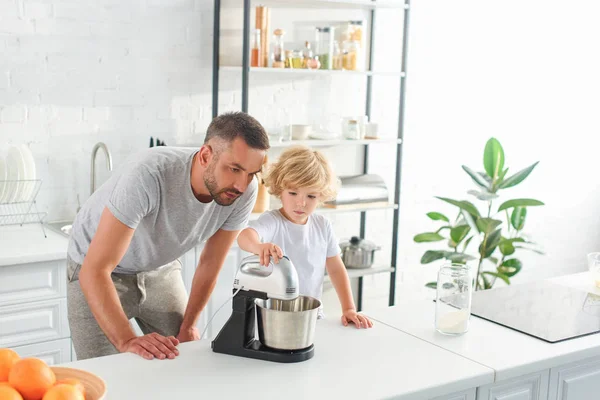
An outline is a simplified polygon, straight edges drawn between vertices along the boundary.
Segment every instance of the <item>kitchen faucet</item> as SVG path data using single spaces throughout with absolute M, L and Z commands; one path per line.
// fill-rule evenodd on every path
M 90 190 L 90 195 L 94 193 L 95 189 L 95 178 L 96 180 L 95 171 L 95 161 L 98 150 L 101 149 L 103 150 L 106 156 L 107 162 L 107 167 L 108 171 L 112 171 L 112 158 L 110 153 L 107 147 L 104 143 L 100 142 L 94 146 L 92 151 L 91 158 L 91 169 L 90 173 L 91 173 L 90 179 L 91 183 Z

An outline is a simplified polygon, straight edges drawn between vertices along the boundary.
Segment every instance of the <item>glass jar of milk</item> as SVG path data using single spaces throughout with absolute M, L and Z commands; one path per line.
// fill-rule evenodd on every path
M 435 327 L 438 332 L 448 335 L 461 335 L 468 331 L 471 309 L 472 287 L 472 277 L 468 265 L 450 263 L 442 265 L 438 273 L 436 310 L 435 321 Z

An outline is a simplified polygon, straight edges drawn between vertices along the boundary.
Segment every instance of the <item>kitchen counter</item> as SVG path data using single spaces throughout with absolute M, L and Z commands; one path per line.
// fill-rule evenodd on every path
M 242 397 L 252 399 L 288 399 L 352 398 L 375 399 L 387 398 L 410 399 L 427 399 L 472 388 L 493 382 L 493 370 L 459 356 L 382 324 L 377 324 L 370 330 L 359 330 L 352 327 L 343 327 L 336 318 L 318 321 L 315 339 L 315 357 L 300 363 L 284 364 L 225 355 L 212 352 L 209 340 L 180 344 L 180 357 L 173 360 L 145 360 L 133 354 L 121 354 L 71 363 L 64 366 L 88 370 L 102 377 L 108 385 L 107 399 L 136 399 L 225 398 Z
M 434 330 L 435 303 L 430 300 L 419 300 L 401 297 L 397 305 L 393 307 L 365 312 L 371 317 L 379 322 L 424 340 L 434 345 L 491 368 L 496 372 L 495 380 L 500 381 L 582 360 L 600 355 L 600 334 L 594 334 L 557 343 L 549 343 L 477 317 L 471 316 L 469 330 L 466 334 L 456 337 L 443 335 Z M 551 282 L 586 290 L 600 295 L 600 289 L 596 289 L 587 272 L 563 277 L 550 279 Z
M 57 233 L 45 227 L 46 238 L 39 224 L 27 224 L 22 226 L 14 225 L 0 227 L 0 266 L 31 263 L 36 262 L 66 259 L 68 240 L 65 236 Z

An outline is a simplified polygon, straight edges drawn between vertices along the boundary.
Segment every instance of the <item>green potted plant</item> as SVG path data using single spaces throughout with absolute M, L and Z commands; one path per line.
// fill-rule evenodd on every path
M 475 290 L 492 288 L 498 279 L 510 285 L 510 281 L 522 268 L 522 263 L 516 256 L 517 251 L 527 250 L 543 254 L 529 238 L 523 234 L 528 207 L 544 205 L 541 201 L 528 198 L 520 198 L 503 201 L 497 208 L 493 206 L 500 198 L 499 192 L 517 185 L 526 179 L 539 162 L 535 163 L 507 178 L 508 168 L 504 168 L 504 152 L 499 140 L 492 138 L 486 143 L 483 159 L 485 172 L 477 172 L 463 165 L 463 169 L 470 177 L 478 189 L 466 192 L 485 204 L 483 214 L 472 202 L 465 200 L 455 200 L 443 197 L 435 197 L 458 208 L 458 214 L 452 223 L 444 214 L 437 212 L 430 212 L 426 215 L 435 222 L 443 224 L 433 231 L 418 234 L 413 238 L 416 243 L 444 242 L 448 248 L 425 251 L 420 262 L 426 264 L 442 259 L 461 264 L 470 263 L 476 270 L 474 277 Z M 475 253 L 468 245 L 478 243 Z M 426 286 L 436 288 L 436 282 L 428 282 Z

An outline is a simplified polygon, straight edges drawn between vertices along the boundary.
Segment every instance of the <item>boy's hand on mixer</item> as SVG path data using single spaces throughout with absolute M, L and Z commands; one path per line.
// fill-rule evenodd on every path
M 278 263 L 281 258 L 283 257 L 283 253 L 280 247 L 272 243 L 264 243 L 259 246 L 259 252 L 258 254 L 260 258 L 260 263 L 264 266 L 268 266 L 270 262 L 270 258 L 273 257 L 274 263 Z
M 341 318 L 343 326 L 347 326 L 351 322 L 358 328 L 370 328 L 374 325 L 371 320 L 365 316 L 358 313 L 354 309 L 350 309 L 344 311 Z

